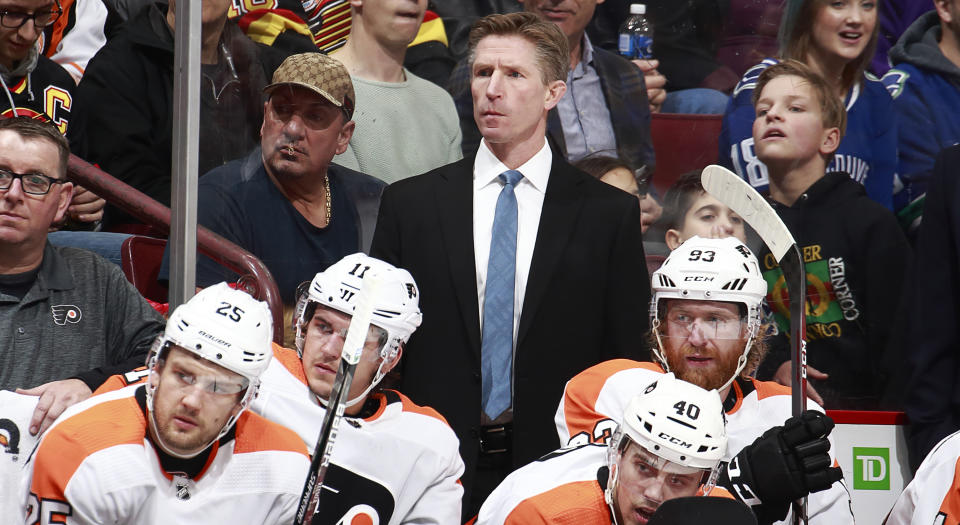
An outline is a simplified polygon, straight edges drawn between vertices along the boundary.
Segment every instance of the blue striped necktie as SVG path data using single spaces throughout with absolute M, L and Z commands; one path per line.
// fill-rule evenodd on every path
M 482 404 L 484 413 L 493 420 L 510 407 L 511 401 L 514 309 L 518 206 L 514 190 L 515 186 L 524 176 L 518 171 L 510 170 L 498 175 L 504 185 L 500 193 L 496 204 L 487 269 L 483 307 L 483 323 L 481 347 L 482 387 Z

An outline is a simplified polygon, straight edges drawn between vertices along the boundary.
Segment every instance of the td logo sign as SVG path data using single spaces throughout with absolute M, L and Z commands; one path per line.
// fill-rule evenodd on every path
M 889 448 L 853 447 L 854 469 L 854 479 L 853 488 L 859 490 L 890 490 L 890 471 Z

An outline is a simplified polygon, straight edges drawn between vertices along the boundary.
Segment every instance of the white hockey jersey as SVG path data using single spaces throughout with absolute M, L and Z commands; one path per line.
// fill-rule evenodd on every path
M 463 489 L 459 479 L 465 469 L 459 454 L 459 441 L 442 416 L 432 409 L 418 406 L 397 391 L 385 390 L 372 396 L 380 407 L 368 418 L 344 417 L 339 428 L 319 505 L 324 524 L 353 523 L 406 524 L 459 524 Z M 295 431 L 312 452 L 315 448 L 325 411 L 307 385 L 301 362 L 295 351 L 274 345 L 274 358 L 263 375 L 260 394 L 251 406 L 254 411 Z
M 64 523 L 68 525 L 91 525 L 95 524 L 164 525 L 191 523 L 208 525 L 269 524 L 292 524 L 309 466 L 309 456 L 301 440 L 291 431 L 246 410 L 238 419 L 232 439 L 215 444 L 207 464 L 195 478 L 164 471 L 153 445 L 146 438 L 145 398 L 143 385 L 133 385 L 123 389 L 98 395 L 69 408 L 45 434 L 28 469 L 32 475 L 25 524 Z
M 568 382 L 555 417 L 555 421 L 561 445 L 606 442 L 612 434 L 629 401 L 662 374 L 663 370 L 657 364 L 618 359 L 598 364 L 580 373 Z M 723 461 L 728 461 L 768 429 L 782 424 L 792 413 L 790 389 L 776 383 L 738 378 L 732 385 L 731 391 L 724 403 L 727 419 L 728 448 Z M 853 523 L 849 492 L 841 479 L 828 490 L 811 494 L 807 500 L 811 525 L 836 525 Z M 821 407 L 808 400 L 809 407 L 822 411 Z M 831 458 L 837 466 L 832 438 Z M 792 523 L 792 515 L 788 516 L 784 523 Z
M 607 445 L 589 444 L 572 448 L 559 449 L 513 472 L 494 490 L 481 507 L 476 525 L 523 525 L 548 524 L 608 525 L 612 523 L 610 510 L 603 497 L 608 475 L 606 464 Z M 725 489 L 718 487 L 710 493 L 711 497 L 733 498 Z
M 40 397 L 19 394 L 9 391 L 0 391 L 0 517 L 5 518 L 2 522 L 7 522 L 7 518 L 16 518 L 17 523 L 25 516 L 24 466 L 39 438 L 29 434 L 29 422 Z
M 476 525 L 523 525 L 541 523 L 576 523 L 586 525 L 607 525 L 611 523 L 610 511 L 604 499 L 603 489 L 598 478 L 598 472 L 606 463 L 606 445 L 592 444 L 573 448 L 558 450 L 511 473 L 487 498 L 480 509 Z
M 945 438 L 928 454 L 918 469 L 913 479 L 899 496 L 886 521 L 886 525 L 960 525 L 960 431 Z

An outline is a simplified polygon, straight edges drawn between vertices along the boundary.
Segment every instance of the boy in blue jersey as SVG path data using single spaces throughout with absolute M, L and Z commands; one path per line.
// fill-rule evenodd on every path
M 789 60 L 770 66 L 758 77 L 753 102 L 756 112 L 752 133 L 757 156 L 768 169 L 771 202 L 804 252 L 808 286 L 806 291 L 808 374 L 811 397 L 823 399 L 825 408 L 869 409 L 878 407 L 878 400 L 890 371 L 885 365 L 895 347 L 890 344 L 902 283 L 911 250 L 893 214 L 868 198 L 864 188 L 843 171 L 825 171 L 842 138 L 846 122 L 844 107 L 825 81 L 806 64 Z M 782 273 L 771 255 L 761 258 L 761 269 L 768 284 L 768 301 L 782 334 L 789 334 L 789 308 Z M 790 385 L 789 345 L 774 344 L 757 376 Z
M 899 174 L 904 184 L 904 201 L 912 205 L 900 214 L 901 222 L 907 226 L 917 226 L 922 212 L 922 203 L 937 154 L 943 149 L 960 141 L 960 0 L 934 0 L 936 9 L 921 16 L 910 26 L 890 52 L 889 56 L 894 67 L 882 79 L 893 98 L 898 125 Z

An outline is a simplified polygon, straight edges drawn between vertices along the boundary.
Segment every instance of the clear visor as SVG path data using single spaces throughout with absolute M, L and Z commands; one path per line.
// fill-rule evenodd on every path
M 710 339 L 727 339 L 734 340 L 743 337 L 747 331 L 747 323 L 742 317 L 723 313 L 710 313 L 698 315 L 680 310 L 675 310 L 668 313 L 665 320 L 666 330 L 663 336 L 672 337 L 687 338 L 695 334 Z
M 171 387 L 179 389 L 194 387 L 201 389 L 205 393 L 216 395 L 235 395 L 245 391 L 250 385 L 250 379 L 227 369 L 180 346 L 168 341 L 157 347 L 158 357 L 158 365 L 165 371 L 169 371 L 169 377 L 174 377 L 175 383 Z M 176 363 L 168 361 L 169 351 L 175 347 L 193 355 L 191 360 Z M 158 346 L 159 339 L 154 343 L 154 347 Z
M 363 346 L 364 350 L 361 358 L 376 361 L 380 356 L 380 350 L 386 342 L 386 332 L 381 328 L 370 325 Z M 328 324 L 315 318 L 313 324 L 310 328 L 310 335 L 313 336 L 312 330 L 316 330 L 315 335 L 323 345 L 334 343 L 333 339 L 339 339 L 338 343 L 342 345 L 346 340 L 348 328 L 338 329 L 334 329 Z

